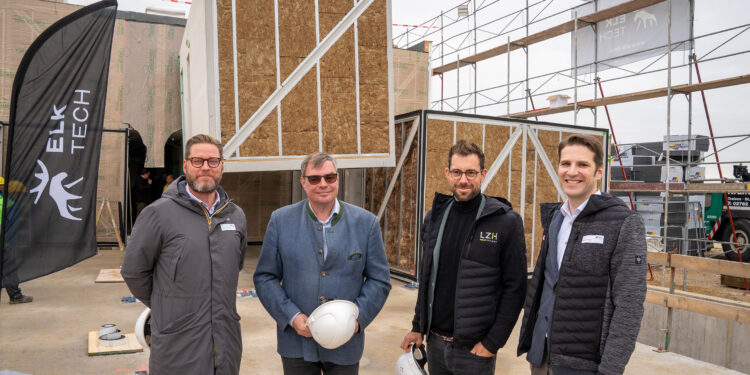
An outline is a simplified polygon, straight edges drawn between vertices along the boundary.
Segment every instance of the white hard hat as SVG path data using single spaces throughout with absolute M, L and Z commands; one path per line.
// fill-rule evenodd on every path
M 350 340 L 354 333 L 358 316 L 358 307 L 353 303 L 346 300 L 332 300 L 317 307 L 308 317 L 307 322 L 314 340 L 323 347 L 327 349 L 335 349 L 341 346 Z
M 427 361 L 426 358 L 426 353 L 422 344 L 418 347 L 412 345 L 412 350 L 408 353 L 403 353 L 398 359 L 396 363 L 395 374 L 398 375 L 427 375 L 424 369 L 424 366 Z
M 137 320 L 135 326 L 135 334 L 138 341 L 140 345 L 144 347 L 144 349 L 150 348 L 151 332 L 150 324 L 151 312 L 150 308 L 146 308 L 140 315 Z

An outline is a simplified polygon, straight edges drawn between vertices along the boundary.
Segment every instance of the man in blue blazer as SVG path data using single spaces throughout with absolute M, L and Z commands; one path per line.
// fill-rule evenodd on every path
M 269 222 L 254 277 L 255 288 L 264 307 L 277 322 L 277 349 L 286 375 L 309 374 L 357 374 L 364 347 L 364 331 L 383 307 L 390 290 L 389 270 L 378 220 L 373 214 L 361 208 L 338 200 L 338 175 L 333 157 L 324 153 L 317 152 L 306 156 L 301 165 L 302 176 L 300 181 L 308 199 L 274 211 Z M 355 303 L 359 310 L 354 336 L 345 344 L 335 349 L 325 349 L 313 340 L 306 322 L 313 310 L 321 304 L 334 299 L 343 299 Z

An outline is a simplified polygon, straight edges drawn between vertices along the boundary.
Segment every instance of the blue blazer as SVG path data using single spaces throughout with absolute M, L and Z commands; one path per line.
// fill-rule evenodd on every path
M 319 361 L 347 365 L 358 363 L 364 350 L 364 331 L 383 307 L 390 290 L 389 266 L 386 257 L 378 220 L 372 213 L 356 206 L 341 202 L 340 213 L 333 219 L 331 228 L 325 229 L 328 242 L 327 258 L 323 259 L 323 230 L 306 200 L 274 210 L 268 225 L 254 277 L 255 288 L 264 307 L 277 322 L 277 351 L 282 357 L 299 358 L 313 362 Z M 300 336 L 289 323 L 293 316 L 300 312 L 309 316 L 317 306 L 329 299 L 344 299 L 354 302 L 360 311 L 358 319 L 360 330 L 349 342 L 334 350 L 328 350 L 318 345 L 313 339 Z

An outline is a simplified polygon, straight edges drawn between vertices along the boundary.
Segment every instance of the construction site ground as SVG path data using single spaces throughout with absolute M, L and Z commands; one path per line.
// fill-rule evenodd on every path
M 125 283 L 94 283 L 100 269 L 119 268 L 124 252 L 115 250 L 100 250 L 99 254 L 70 268 L 20 285 L 24 292 L 35 297 L 33 303 L 10 306 L 4 291 L 0 308 L 0 369 L 29 374 L 130 374 L 148 368 L 148 352 L 99 356 L 87 356 L 87 331 L 98 330 L 103 323 L 114 323 L 125 332 L 132 332 L 135 321 L 144 308 L 143 304 L 121 302 L 121 298 L 130 295 Z M 410 329 L 417 290 L 406 288 L 404 282 L 393 280 L 393 288 L 384 309 L 367 329 L 365 352 L 360 364 L 360 374 L 393 374 L 396 360 L 401 353 L 399 345 L 405 333 Z M 282 374 L 280 359 L 276 351 L 275 324 L 255 297 L 238 297 L 237 308 L 241 318 L 243 345 L 241 374 Z M 739 374 L 741 373 L 672 353 L 659 353 L 649 346 L 638 344 L 624 374 L 632 375 L 653 374 Z M 524 358 L 516 356 L 520 319 L 505 347 L 499 351 L 496 374 L 529 374 L 529 368 Z M 253 289 L 252 278 L 260 248 L 250 246 L 239 282 L 240 288 Z M 687 283 L 699 282 L 699 278 L 689 274 Z

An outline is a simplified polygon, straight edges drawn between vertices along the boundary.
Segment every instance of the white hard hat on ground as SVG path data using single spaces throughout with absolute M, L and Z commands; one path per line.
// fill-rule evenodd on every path
M 354 333 L 358 316 L 358 307 L 353 303 L 346 300 L 334 300 L 325 303 L 317 307 L 310 315 L 307 320 L 307 324 L 315 341 L 323 347 L 327 349 L 335 349 L 341 346 L 350 340 Z
M 403 353 L 398 359 L 396 363 L 395 374 L 398 375 L 428 375 L 424 369 L 424 366 L 427 361 L 424 346 L 423 344 L 418 347 L 412 344 L 412 350 L 407 353 Z
M 137 320 L 135 326 L 135 334 L 138 341 L 141 346 L 145 349 L 151 348 L 150 347 L 151 332 L 150 325 L 151 312 L 150 308 L 146 308 L 140 315 Z

